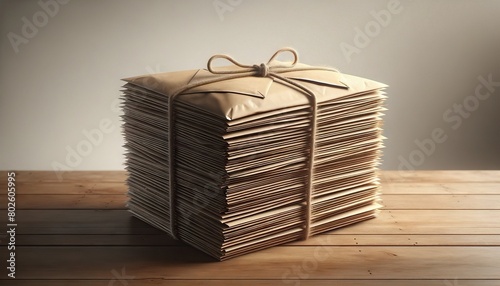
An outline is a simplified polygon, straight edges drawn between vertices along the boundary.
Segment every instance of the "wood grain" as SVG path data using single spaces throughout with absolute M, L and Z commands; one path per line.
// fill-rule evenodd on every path
M 18 273 L 18 279 L 86 279 L 90 277 L 94 279 L 112 279 L 111 270 L 120 271 L 125 268 L 127 274 L 139 279 L 159 278 L 168 279 L 237 279 L 270 279 L 297 280 L 301 277 L 309 279 L 420 279 L 424 276 L 428 279 L 446 279 L 452 277 L 460 279 L 500 279 L 500 247 L 457 247 L 453 246 L 439 247 L 404 246 L 396 247 L 341 247 L 317 245 L 299 247 L 279 246 L 233 259 L 227 262 L 216 262 L 210 257 L 188 246 L 110 247 L 68 247 L 64 246 L 52 247 L 19 247 L 16 254 L 19 269 L 30 269 Z M 6 270 L 2 269 L 0 273 L 4 278 Z
M 500 235 L 427 235 L 409 234 L 405 235 L 377 234 L 372 235 L 358 234 L 337 234 L 335 231 L 330 233 L 317 235 L 306 240 L 289 243 L 286 245 L 293 246 L 313 246 L 318 245 L 341 246 L 453 246 L 500 246 Z M 47 234 L 17 235 L 16 244 L 22 246 L 150 246 L 154 245 L 165 246 L 184 245 L 183 243 L 173 239 L 166 234 L 160 233 L 155 234 Z M 7 245 L 6 235 L 0 236 L 0 245 Z
M 495 234 L 500 235 L 500 210 L 382 210 L 377 219 L 366 221 L 333 231 L 338 234 L 393 234 L 397 235 L 404 234 Z M 20 225 L 19 234 L 35 234 L 29 231 L 33 229 L 40 229 L 36 234 L 73 234 L 76 228 L 89 234 L 102 234 L 101 232 L 93 233 L 92 229 L 99 229 L 111 231 L 115 229 L 139 229 L 150 228 L 152 232 L 156 229 L 132 216 L 127 210 L 18 210 L 17 215 L 17 220 Z
M 483 170 L 471 170 L 467 171 L 455 170 L 423 170 L 421 171 L 383 171 L 380 173 L 381 181 L 389 183 L 399 182 L 410 183 L 419 183 L 423 182 L 430 183 L 469 183 L 473 182 L 480 183 L 486 182 L 495 183 L 500 183 L 500 171 L 496 170 L 487 171 Z
M 446 195 L 426 194 L 411 194 L 405 195 L 383 194 L 381 203 L 384 205 L 384 210 L 441 210 L 445 209 L 468 210 L 496 210 L 500 204 L 500 195 L 474 195 L 450 194 Z M 33 195 L 17 194 L 16 199 L 17 204 L 16 207 L 19 210 L 90 210 L 96 209 L 105 210 L 125 210 L 128 199 L 127 194 L 84 194 L 80 195 L 74 194 L 54 195 L 56 194 L 38 195 Z M 0 197 L 0 209 L 7 209 L 7 196 Z
M 128 199 L 125 194 L 90 195 L 86 194 L 80 195 L 66 195 L 68 194 L 60 195 L 49 194 L 45 195 L 30 195 L 18 194 L 16 197 L 16 208 L 19 210 L 76 210 L 80 209 L 83 210 L 93 210 L 97 209 L 106 210 L 125 210 Z M 6 209 L 7 205 L 7 197 L 3 196 L 0 200 L 0 209 Z
M 273 280 L 265 279 L 247 279 L 243 280 L 225 279 L 226 280 L 216 279 L 211 280 L 201 279 L 182 280 L 170 279 L 166 280 L 157 278 L 145 279 L 121 279 L 114 278 L 99 280 L 38 280 L 36 286 L 108 286 L 112 285 L 137 286 L 195 286 L 193 285 L 210 286 L 230 285 L 239 286 L 254 286 L 259 285 L 264 286 L 287 285 L 318 286 L 361 286 L 365 285 L 372 286 L 470 286 L 498 286 L 498 280 L 462 280 L 456 279 L 422 280 L 418 279 L 410 280 L 394 279 L 396 280 L 352 279 L 348 280 L 342 279 L 315 280 L 285 281 L 278 279 Z M 18 286 L 33 285 L 33 280 L 16 280 L 7 285 Z

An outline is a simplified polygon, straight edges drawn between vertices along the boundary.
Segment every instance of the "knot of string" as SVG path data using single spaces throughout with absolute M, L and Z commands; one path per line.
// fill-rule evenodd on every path
M 310 100 L 311 119 L 310 126 L 310 149 L 308 153 L 307 168 L 307 178 L 305 195 L 305 217 L 303 239 L 307 239 L 311 234 L 312 206 L 314 175 L 314 159 L 316 150 L 317 116 L 317 102 L 316 95 L 310 89 L 299 83 L 280 74 L 280 73 L 288 71 L 324 70 L 338 72 L 336 69 L 325 67 L 306 67 L 296 68 L 295 66 L 298 61 L 298 55 L 297 51 L 291 48 L 282 48 L 274 53 L 267 63 L 263 63 L 259 65 L 248 65 L 242 64 L 231 57 L 223 54 L 212 56 L 207 63 L 207 68 L 211 73 L 216 74 L 227 75 L 228 76 L 193 82 L 179 89 L 169 96 L 168 113 L 169 120 L 168 127 L 169 181 L 169 189 L 168 200 L 170 218 L 169 227 L 170 234 L 177 239 L 175 204 L 175 162 L 176 158 L 175 153 L 175 123 L 174 110 L 173 106 L 175 98 L 190 89 L 208 84 L 237 78 L 241 78 L 250 76 L 269 77 L 279 80 L 283 84 L 287 85 L 309 96 Z M 290 52 L 293 57 L 293 62 L 275 64 L 273 62 L 278 55 L 285 52 Z M 213 62 L 218 59 L 224 59 L 234 64 L 234 67 L 227 69 L 214 69 Z
M 261 65 L 253 65 L 254 70 L 255 68 L 256 74 L 257 76 L 262 77 L 267 77 L 269 74 L 269 66 L 267 64 L 263 63 L 259 64 Z

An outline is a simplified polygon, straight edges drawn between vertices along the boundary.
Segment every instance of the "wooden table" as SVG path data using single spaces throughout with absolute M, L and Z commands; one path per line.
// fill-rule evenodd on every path
M 105 172 L 64 172 L 61 183 L 54 172 L 24 172 L 16 172 L 16 247 L 16 279 L 7 278 L 6 264 L 8 239 L 5 235 L 7 198 L 6 172 L 1 172 L 1 216 L 0 285 L 89 285 L 119 286 L 126 285 L 324 285 L 420 285 L 465 286 L 500 285 L 500 171 L 425 171 L 409 172 L 385 171 L 381 173 L 384 208 L 377 219 L 364 222 L 303 241 L 272 248 L 224 262 L 216 262 L 201 252 L 171 239 L 163 233 L 132 217 L 125 209 L 126 196 L 125 173 L 117 171 Z

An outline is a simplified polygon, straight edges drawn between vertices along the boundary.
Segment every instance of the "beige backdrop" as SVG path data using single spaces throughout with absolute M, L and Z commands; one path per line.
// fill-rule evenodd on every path
M 245 63 L 259 63 L 280 47 L 291 46 L 299 50 L 303 63 L 334 66 L 346 73 L 359 75 L 389 84 L 385 133 L 387 137 L 383 169 L 500 169 L 500 16 L 500 1 L 401 1 L 385 0 L 369 1 L 203 0 L 175 1 L 153 0 L 58 0 L 20 1 L 0 1 L 0 169 L 90 170 L 123 169 L 123 153 L 118 104 L 120 78 L 147 73 L 204 67 L 207 59 L 214 53 L 229 53 Z

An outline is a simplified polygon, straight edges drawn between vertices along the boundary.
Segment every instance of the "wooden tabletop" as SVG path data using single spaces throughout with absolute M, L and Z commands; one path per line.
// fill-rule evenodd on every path
M 84 285 L 88 286 L 165 285 L 379 285 L 387 286 L 404 285 L 476 286 L 500 285 L 500 171 L 421 171 L 409 172 L 381 171 L 384 207 L 377 218 L 301 241 L 272 248 L 223 262 L 217 262 L 201 252 L 171 239 L 160 231 L 131 216 L 125 209 L 126 196 L 125 173 L 119 171 L 65 172 L 61 182 L 54 172 L 36 171 L 18 171 L 15 177 L 16 188 L 15 279 L 8 278 L 6 266 L 9 253 L 7 249 L 10 238 L 7 234 L 7 172 L 0 172 L 0 285 Z

